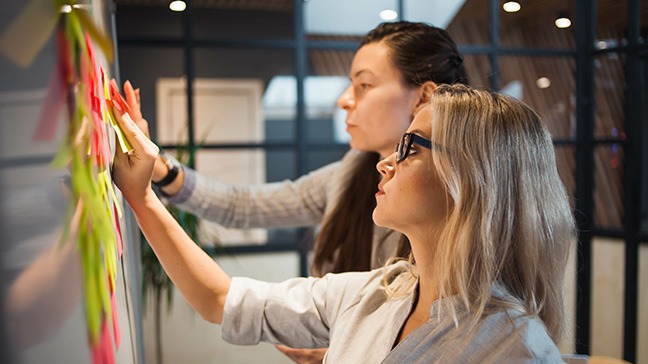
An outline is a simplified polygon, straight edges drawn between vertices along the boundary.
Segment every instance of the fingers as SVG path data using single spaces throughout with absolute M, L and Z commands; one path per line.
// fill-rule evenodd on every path
M 274 345 L 278 350 L 284 354 L 294 362 L 297 363 L 322 363 L 322 362 L 327 350 L 326 348 L 316 349 L 296 349 L 281 345 Z
M 141 106 L 139 100 L 139 92 L 133 89 L 131 82 L 127 80 L 124 84 L 124 93 L 126 97 L 127 103 L 131 110 L 131 117 L 135 120 L 142 118 L 141 110 Z
M 127 103 L 131 110 L 131 116 L 137 125 L 144 133 L 150 139 L 150 134 L 148 128 L 148 123 L 143 117 L 141 112 L 140 93 L 140 89 L 134 89 L 129 80 L 124 83 L 124 92 L 126 97 Z
M 75 145 L 75 146 L 80 147 L 86 147 L 88 143 L 89 137 L 89 130 L 90 126 L 89 125 L 90 123 L 88 119 L 84 116 L 81 120 L 81 124 L 77 133 L 74 139 Z
M 116 115 L 116 117 L 124 135 L 135 151 L 137 153 L 142 153 L 146 155 L 156 157 L 159 152 L 159 148 L 142 132 L 127 112 L 122 115 Z
M 159 153 L 159 148 L 149 139 L 144 134 L 139 128 L 128 113 L 119 113 L 115 112 L 115 117 L 124 137 L 134 149 L 127 153 L 123 153 L 117 148 L 115 152 L 115 157 L 113 161 L 113 176 L 115 183 L 131 206 L 132 207 L 138 206 L 146 201 L 152 192 L 150 183 L 155 161 Z

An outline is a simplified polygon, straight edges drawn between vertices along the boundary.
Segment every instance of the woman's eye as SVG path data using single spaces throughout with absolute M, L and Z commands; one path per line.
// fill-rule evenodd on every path
M 370 88 L 370 84 L 366 83 L 359 83 L 355 86 L 356 88 L 356 89 L 360 91 L 364 91 Z

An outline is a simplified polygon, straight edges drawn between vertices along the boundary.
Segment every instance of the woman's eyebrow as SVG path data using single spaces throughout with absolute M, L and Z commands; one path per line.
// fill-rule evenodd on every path
M 373 75 L 373 72 L 371 70 L 367 69 L 362 69 L 356 72 L 352 75 L 351 74 L 350 80 L 354 80 L 353 79 L 358 77 L 364 73 L 366 73 L 372 75 Z
M 412 133 L 417 134 L 426 138 L 428 137 L 422 130 L 418 129 L 414 129 L 408 132 Z

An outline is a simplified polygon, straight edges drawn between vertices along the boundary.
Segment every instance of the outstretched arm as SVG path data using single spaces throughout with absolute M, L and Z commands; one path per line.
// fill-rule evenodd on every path
M 127 113 L 120 117 L 117 115 L 118 122 L 133 149 L 130 153 L 122 153 L 118 148 L 113 164 L 113 173 L 115 182 L 132 209 L 140 227 L 168 275 L 195 310 L 207 321 L 218 323 L 222 322 L 224 304 L 230 285 L 230 278 L 201 248 L 192 241 L 169 213 L 150 187 L 152 172 L 159 148 L 145 136 Z
M 145 134 L 148 139 L 150 137 L 147 120 L 143 116 L 141 112 L 139 89 L 134 89 L 129 80 L 124 83 L 124 93 L 130 109 L 130 116 L 139 128 Z M 164 193 L 169 196 L 173 196 L 180 192 L 184 184 L 184 170 L 181 168 L 178 175 L 173 182 L 161 188 Z M 162 161 L 161 157 L 158 155 L 155 162 L 152 176 L 152 180 L 158 182 L 166 176 L 169 170 L 167 164 Z
M 173 182 L 160 188 L 168 202 L 173 204 L 204 219 L 215 222 L 225 227 L 238 228 L 259 228 L 313 226 L 321 223 L 330 198 L 336 193 L 336 183 L 331 184 L 331 176 L 340 175 L 341 163 L 335 163 L 316 170 L 293 181 L 285 180 L 281 182 L 252 185 L 223 182 L 214 178 L 210 178 L 187 167 L 181 168 Z M 141 113 L 140 94 L 138 89 L 134 89 L 131 82 L 127 81 L 122 85 L 129 109 L 128 113 L 142 131 L 148 136 L 148 123 Z M 162 158 L 158 155 L 153 171 L 152 180 L 158 182 L 168 174 L 169 168 Z M 332 179 L 337 182 L 338 177 Z

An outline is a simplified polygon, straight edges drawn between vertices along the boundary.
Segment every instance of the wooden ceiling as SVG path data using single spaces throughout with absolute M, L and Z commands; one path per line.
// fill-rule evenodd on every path
M 574 20 L 575 14 L 575 1 L 555 0 L 518 0 L 522 7 L 522 11 L 514 13 L 506 13 L 502 11 L 500 14 L 500 22 L 503 24 L 521 24 L 528 25 L 542 24 L 548 21 L 553 21 L 558 13 L 563 13 Z M 624 25 L 627 24 L 627 0 L 596 0 L 597 26 L 603 26 L 603 27 Z M 457 14 L 455 19 L 479 21 L 487 22 L 488 13 L 488 2 L 483 0 L 467 0 Z M 642 0 L 641 16 L 641 23 L 648 26 L 648 3 Z M 502 5 L 506 0 L 499 0 Z
M 523 7 L 523 11 L 517 13 L 505 14 L 501 16 L 502 21 L 510 21 L 514 22 L 525 21 L 547 17 L 555 17 L 557 12 L 564 11 L 573 17 L 575 0 L 568 1 L 562 0 L 518 0 Z M 291 11 L 293 0 L 192 0 L 193 5 L 197 8 L 216 8 L 250 10 Z M 627 17 L 627 10 L 626 1 L 612 0 L 599 0 L 595 3 L 598 15 L 597 24 L 604 25 L 617 24 L 624 21 Z M 488 13 L 486 0 L 467 0 L 457 15 L 464 19 L 481 19 L 485 20 Z M 171 0 L 114 0 L 119 6 L 145 6 L 166 7 Z M 641 18 L 643 24 L 648 24 L 648 5 L 642 0 Z M 502 4 L 504 0 L 499 0 Z
M 519 82 L 522 88 L 522 98 L 541 114 L 553 135 L 558 138 L 569 138 L 573 136 L 575 125 L 575 82 L 574 78 L 575 62 L 571 57 L 504 57 L 500 58 L 500 86 Z M 501 46 L 518 47 L 571 49 L 575 46 L 573 28 L 559 31 L 553 24 L 558 12 L 562 12 L 574 20 L 574 0 L 519 0 L 523 10 L 517 13 L 500 13 L 500 42 Z M 596 203 L 595 224 L 604 227 L 620 227 L 624 210 L 622 198 L 623 184 L 623 169 L 618 167 L 618 162 L 623 160 L 623 152 L 614 147 L 598 147 L 595 158 L 596 168 Z M 611 130 L 623 130 L 625 116 L 622 106 L 624 102 L 622 88 L 625 83 L 622 61 L 613 55 L 598 57 L 597 66 L 596 98 L 598 102 L 595 128 L 597 137 L 611 136 Z M 486 0 L 467 0 L 447 28 L 459 45 L 488 44 L 488 8 Z M 623 39 L 627 23 L 627 2 L 616 0 L 598 0 L 596 4 L 597 10 L 597 39 Z M 308 58 L 311 71 L 317 75 L 347 75 L 354 51 L 310 50 Z M 197 8 L 266 11 L 291 11 L 293 0 L 193 0 L 193 6 Z M 488 87 L 491 69 L 488 59 L 482 55 L 472 55 L 465 58 L 466 67 L 473 86 Z M 574 174 L 575 164 L 573 147 L 557 148 L 557 157 L 560 173 L 570 195 L 574 195 L 575 187 Z M 143 6 L 166 7 L 171 0 L 115 0 L 119 6 Z M 309 34 L 308 39 L 329 40 L 353 40 L 347 37 Z M 536 80 L 541 76 L 551 79 L 552 86 L 547 89 L 536 88 Z M 641 24 L 648 27 L 648 4 L 642 0 Z
M 290 11 L 292 8 L 292 4 L 293 0 L 192 0 L 192 3 L 195 8 L 211 8 L 248 10 L 271 11 Z M 171 0 L 115 0 L 116 4 L 122 6 L 142 6 L 167 7 Z

